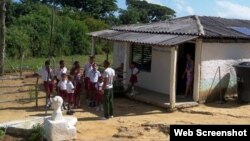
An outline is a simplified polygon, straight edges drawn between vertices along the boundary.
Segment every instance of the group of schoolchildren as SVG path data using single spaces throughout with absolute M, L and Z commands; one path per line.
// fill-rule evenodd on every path
M 68 75 L 68 70 L 65 66 L 65 64 L 63 60 L 60 60 L 59 64 L 60 66 L 55 71 L 55 78 L 54 78 L 56 81 L 56 89 L 57 95 L 61 96 L 63 98 L 64 102 L 62 108 L 64 110 L 68 109 L 67 110 L 67 114 L 73 114 L 74 112 L 72 109 L 73 105 L 75 107 L 78 107 L 80 102 L 80 99 L 78 99 L 81 91 L 79 84 L 83 83 L 81 81 L 82 73 L 79 66 L 80 66 L 79 63 L 75 62 L 72 67 L 70 72 Z M 47 107 L 50 107 L 50 102 L 48 99 Z M 67 109 L 66 107 L 67 105 Z
M 53 70 L 50 66 L 50 61 L 45 61 L 45 67 L 42 68 L 37 72 L 31 76 L 39 76 L 42 78 L 47 99 L 46 100 L 47 105 L 46 106 L 48 109 L 51 105 L 50 98 L 55 89 L 56 93 L 63 98 L 64 102 L 62 107 L 62 111 L 67 109 L 67 114 L 73 114 L 74 112 L 71 108 L 80 108 L 80 95 L 82 92 L 83 84 L 85 85 L 85 89 L 87 96 L 87 101 L 89 106 L 93 107 L 97 106 L 97 111 L 103 110 L 102 103 L 101 104 L 103 92 L 103 79 L 100 72 L 98 71 L 98 67 L 93 56 L 91 56 L 88 63 L 84 67 L 84 71 L 81 69 L 79 61 L 75 61 L 70 71 L 69 72 L 65 65 L 64 60 L 60 60 L 59 64 L 59 68 Z M 30 77 L 28 74 L 27 77 Z
M 64 60 L 60 60 L 59 64 L 59 68 L 53 70 L 50 66 L 50 62 L 45 60 L 45 66 L 33 75 L 40 76 L 44 82 L 44 86 L 47 97 L 46 101 L 47 105 L 46 106 L 47 108 L 51 106 L 50 97 L 51 94 L 55 89 L 58 95 L 62 97 L 64 101 L 62 108 L 63 110 L 67 110 L 67 114 L 73 114 L 74 112 L 71 108 L 80 108 L 80 95 L 83 90 L 83 86 L 85 89 L 87 106 L 92 107 L 96 107 L 96 111 L 103 111 L 103 105 L 102 101 L 104 92 L 104 79 L 102 75 L 98 70 L 98 66 L 95 62 L 95 57 L 90 55 L 89 61 L 84 67 L 82 71 L 79 61 L 74 62 L 72 67 L 69 72 L 65 65 Z M 131 95 L 134 95 L 134 85 L 137 81 L 137 75 L 139 71 L 136 67 L 135 63 L 131 63 L 131 76 L 130 81 L 132 89 Z M 113 83 L 113 77 L 111 82 Z M 123 63 L 122 66 L 123 68 Z
M 100 72 L 98 70 L 98 66 L 95 62 L 95 57 L 91 56 L 88 63 L 84 66 L 84 71 L 82 71 L 80 65 L 78 61 L 75 61 L 71 69 L 67 80 L 67 72 L 64 71 L 66 67 L 60 61 L 60 67 L 56 72 L 56 74 L 60 74 L 62 75 L 62 79 L 57 83 L 57 86 L 59 90 L 58 92 L 60 96 L 65 100 L 63 101 L 68 101 L 68 110 L 67 114 L 71 114 L 75 112 L 71 108 L 73 105 L 76 109 L 80 107 L 80 95 L 82 91 L 83 83 L 85 87 L 87 103 L 89 107 L 96 107 L 96 111 L 103 111 L 102 101 L 103 91 L 103 79 Z M 65 107 L 64 105 L 63 108 Z

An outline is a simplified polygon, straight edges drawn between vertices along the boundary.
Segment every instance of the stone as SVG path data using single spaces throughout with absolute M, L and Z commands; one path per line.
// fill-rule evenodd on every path
M 51 99 L 52 103 L 52 108 L 54 109 L 53 113 L 51 117 L 46 117 L 44 120 L 45 138 L 49 141 L 62 141 L 76 139 L 76 127 L 75 127 L 77 120 L 77 118 L 73 117 L 66 117 L 64 118 L 62 114 L 61 107 L 63 103 L 63 99 L 59 96 L 55 96 L 55 97 Z
M 148 126 L 144 128 L 145 130 L 150 131 L 151 129 L 152 128 Z

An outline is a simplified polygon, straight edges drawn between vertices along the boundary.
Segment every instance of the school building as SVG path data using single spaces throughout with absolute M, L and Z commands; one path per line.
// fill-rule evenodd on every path
M 108 40 L 113 43 L 113 66 L 118 67 L 122 62 L 125 65 L 124 72 L 129 72 L 129 64 L 133 61 L 139 63 L 140 73 L 138 76 L 139 83 L 136 85 L 144 90 L 148 90 L 152 92 L 150 100 L 157 98 L 156 93 L 166 96 L 166 101 L 171 108 L 175 107 L 178 102 L 179 95 L 183 95 L 185 88 L 185 83 L 182 79 L 182 75 L 185 68 L 186 58 L 187 53 L 192 55 L 194 62 L 194 74 L 192 102 L 207 102 L 219 100 L 223 96 L 237 93 L 237 84 L 235 71 L 233 65 L 237 64 L 244 61 L 250 61 L 250 20 L 228 19 L 216 17 L 199 16 L 193 15 L 169 20 L 144 24 L 138 24 L 119 26 L 105 30 L 89 33 L 92 38 L 92 52 L 94 55 L 94 46 L 96 39 Z M 123 78 L 129 78 L 129 73 L 125 73 Z M 123 82 L 126 84 L 129 82 Z

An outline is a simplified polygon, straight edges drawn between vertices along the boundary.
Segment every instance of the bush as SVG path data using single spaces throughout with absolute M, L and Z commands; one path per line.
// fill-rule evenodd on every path
M 0 139 L 2 139 L 4 135 L 4 131 L 2 130 L 0 130 Z
M 33 125 L 31 133 L 28 139 L 28 141 L 43 141 L 44 133 L 45 133 L 44 128 L 42 124 L 35 124 L 37 125 Z

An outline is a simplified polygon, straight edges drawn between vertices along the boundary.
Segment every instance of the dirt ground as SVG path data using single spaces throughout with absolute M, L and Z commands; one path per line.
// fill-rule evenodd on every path
M 169 125 L 174 124 L 250 124 L 250 105 L 241 105 L 234 102 L 229 102 L 225 104 L 211 103 L 213 104 L 200 105 L 196 107 L 184 109 L 170 113 L 165 109 L 159 108 L 123 98 L 117 98 L 115 101 L 114 118 L 107 120 L 99 120 L 103 113 L 99 112 L 96 112 L 94 108 L 85 107 L 84 100 L 81 108 L 77 109 L 74 115 L 78 118 L 77 129 L 77 141 L 96 141 L 100 140 L 105 141 L 125 141 L 129 140 L 134 141 L 163 141 L 169 140 L 168 131 L 169 133 Z M 0 111 L 1 114 L 0 123 L 15 120 L 25 119 L 36 116 L 45 116 L 44 107 L 44 99 L 39 99 L 39 107 L 35 109 L 35 102 L 23 101 L 8 102 L 2 103 L 1 102 L 2 101 L 25 98 L 29 98 L 29 94 L 21 91 L 31 89 L 31 86 L 22 86 L 24 87 L 0 88 Z M 8 86 L 22 84 L 30 84 L 35 82 L 34 78 L 29 79 L 10 81 L 5 80 L 0 82 L 0 86 Z M 9 94 L 3 94 L 3 92 L 14 92 L 19 90 L 19 93 Z M 43 97 L 44 93 L 39 91 L 39 97 Z M 49 114 L 53 113 L 50 109 Z

